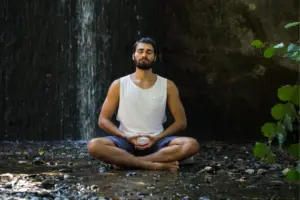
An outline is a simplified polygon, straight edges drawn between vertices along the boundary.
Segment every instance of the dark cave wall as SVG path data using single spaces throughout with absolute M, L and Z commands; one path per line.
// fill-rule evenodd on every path
M 1 138 L 36 139 L 46 140 L 44 139 L 63 138 L 64 132 L 72 131 L 76 123 L 72 116 L 76 113 L 76 104 L 72 102 L 76 95 L 76 71 L 73 64 L 75 48 L 69 48 L 70 45 L 75 47 L 71 31 L 75 26 L 73 18 L 74 4 L 68 4 L 64 7 L 61 7 L 57 4 L 46 1 L 1 1 L 1 18 L 3 31 L 1 41 L 1 94 L 2 98 L 1 111 Z
M 102 0 L 95 2 L 94 21 L 91 28 L 94 32 L 96 44 L 96 76 L 98 81 L 95 88 L 97 111 L 90 116 L 95 119 L 94 126 L 98 136 L 105 133 L 97 127 L 97 118 L 108 88 L 113 80 L 134 71 L 131 58 L 133 43 L 142 36 L 153 36 L 159 46 L 159 61 L 154 71 L 174 81 L 178 87 L 188 120 L 188 127 L 184 134 L 196 137 L 200 140 L 213 139 L 256 139 L 261 137 L 260 127 L 267 120 L 272 120 L 269 109 L 277 102 L 276 89 L 283 84 L 294 84 L 298 78 L 298 66 L 278 57 L 269 60 L 262 58 L 262 52 L 249 46 L 252 40 L 259 39 L 272 43 L 294 41 L 299 37 L 296 29 L 284 30 L 284 24 L 299 19 L 299 4 L 296 0 L 284 2 L 279 0 L 273 1 L 250 0 L 246 1 L 231 0 L 225 1 L 218 0 L 184 1 L 175 0 L 155 1 L 130 0 L 114 1 Z M 56 140 L 69 138 L 81 140 L 78 123 L 79 117 L 77 91 L 78 71 L 76 64 L 79 32 L 76 11 L 76 1 L 29 1 L 5 0 L 0 2 L 2 35 L 0 39 L 1 43 L 0 90 L 0 139 Z
M 34 0 L 30 1 L 4 0 L 0 2 L 2 36 L 0 38 L 1 43 L 0 90 L 0 140 L 20 139 L 37 140 L 81 139 L 79 120 L 80 113 L 78 109 L 80 103 L 77 94 L 80 89 L 78 85 L 78 70 L 77 66 L 78 54 L 78 45 L 81 41 L 80 32 L 77 0 L 51 1 L 47 0 L 43 1 Z M 133 68 L 131 58 L 131 51 L 134 41 L 143 36 L 150 36 L 159 42 L 159 35 L 163 33 L 158 22 L 160 18 L 160 1 L 147 2 L 139 0 L 110 1 L 106 0 L 93 1 L 95 7 L 93 14 L 94 20 L 90 27 L 85 27 L 93 31 L 96 44 L 96 62 L 97 68 L 95 75 L 97 82 L 94 89 L 97 108 L 94 113 L 87 113 L 94 121 L 94 128 L 98 136 L 103 135 L 103 131 L 98 128 L 97 124 L 99 112 L 109 86 L 113 80 L 128 73 L 132 72 Z M 153 18 L 153 13 L 158 13 Z
M 254 139 L 261 138 L 260 128 L 266 120 L 271 120 L 270 109 L 277 101 L 277 88 L 286 84 L 295 84 L 299 76 L 298 65 L 277 57 L 268 60 L 262 57 L 262 52 L 249 46 L 255 38 L 273 44 L 298 40 L 298 29 L 284 30 L 284 25 L 289 22 L 299 20 L 299 2 L 295 0 L 286 2 L 280 1 L 242 1 L 230 0 L 226 1 L 214 0 L 190 1 L 184 2 L 176 0 L 167 2 L 164 19 L 166 32 L 163 45 L 164 61 L 169 79 L 173 79 L 180 89 L 181 97 L 186 109 L 188 120 L 188 128 L 184 133 L 203 139 Z

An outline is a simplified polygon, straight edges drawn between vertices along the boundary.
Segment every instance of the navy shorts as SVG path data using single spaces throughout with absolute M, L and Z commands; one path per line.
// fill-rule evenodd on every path
M 138 150 L 133 147 L 135 146 L 130 143 L 124 138 L 117 136 L 105 136 L 104 138 L 108 139 L 113 142 L 116 146 L 128 152 L 137 156 L 142 156 L 150 154 L 158 151 L 163 148 L 167 146 L 172 139 L 177 138 L 177 136 L 172 136 L 166 137 L 160 140 L 154 144 L 151 148 L 143 150 Z

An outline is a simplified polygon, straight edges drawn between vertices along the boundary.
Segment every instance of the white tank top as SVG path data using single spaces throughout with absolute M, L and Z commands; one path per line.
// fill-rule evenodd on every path
M 120 78 L 120 98 L 117 119 L 120 123 L 119 129 L 126 134 L 130 136 L 133 136 L 137 134 L 145 134 L 154 136 L 159 134 L 164 130 L 163 123 L 166 122 L 166 114 L 167 86 L 167 79 L 164 78 L 157 75 L 157 79 L 155 83 L 151 88 L 147 89 L 143 89 L 136 85 L 131 78 L 129 74 L 127 76 Z

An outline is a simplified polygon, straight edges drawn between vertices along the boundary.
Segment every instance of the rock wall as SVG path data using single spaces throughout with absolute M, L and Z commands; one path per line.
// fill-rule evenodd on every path
M 114 1 L 105 0 L 99 1 L 89 0 L 91 8 L 90 14 L 80 18 L 79 11 L 83 0 L 28 1 L 5 0 L 0 2 L 2 27 L 1 43 L 0 90 L 0 139 L 22 139 L 39 140 L 80 139 L 88 137 L 106 134 L 97 127 L 98 115 L 109 86 L 113 80 L 133 71 L 131 56 L 133 42 L 143 36 L 153 37 L 159 45 L 159 61 L 154 71 L 173 80 L 178 85 L 188 119 L 188 129 L 183 133 L 201 139 L 251 139 L 260 137 L 260 127 L 266 120 L 270 120 L 270 108 L 277 101 L 275 89 L 284 84 L 294 84 L 298 78 L 298 68 L 294 64 L 279 58 L 269 60 L 263 59 L 261 51 L 251 48 L 250 44 L 253 39 L 259 39 L 270 42 L 293 41 L 299 36 L 297 30 L 284 30 L 283 26 L 286 22 L 297 20 L 299 3 L 295 0 L 290 1 L 228 0 L 155 1 L 130 0 Z M 86 47 L 88 51 L 82 58 L 79 53 L 81 47 Z M 93 66 L 87 75 L 81 69 Z M 93 55 L 89 54 L 92 43 L 95 47 Z M 89 37 L 84 36 L 86 30 L 89 30 Z M 91 42 L 82 38 L 91 38 Z M 83 85 L 86 82 L 94 86 Z M 92 18 L 92 23 L 85 23 Z M 86 25 L 79 26 L 80 21 Z
M 284 25 L 289 22 L 298 20 L 299 14 L 299 2 L 295 0 L 286 2 L 281 1 L 231 0 L 226 1 L 214 0 L 203 0 L 199 1 L 193 0 L 184 2 L 176 0 L 167 2 L 164 19 L 166 30 L 164 38 L 164 60 L 169 78 L 173 79 L 178 86 L 186 109 L 189 124 L 186 134 L 193 135 L 201 139 L 252 139 L 261 137 L 260 128 L 266 120 L 272 120 L 269 109 L 278 101 L 276 88 L 286 84 L 295 84 L 299 76 L 299 70 L 297 65 L 277 57 L 267 60 L 262 57 L 262 52 L 250 46 L 251 42 L 256 39 L 275 44 L 282 41 L 287 42 L 296 41 L 298 37 L 298 29 L 284 29 Z

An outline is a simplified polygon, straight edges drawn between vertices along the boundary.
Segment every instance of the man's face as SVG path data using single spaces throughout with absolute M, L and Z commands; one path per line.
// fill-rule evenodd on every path
M 148 70 L 152 68 L 154 63 L 156 59 L 156 55 L 155 57 L 153 46 L 150 44 L 143 43 L 139 43 L 136 48 L 136 50 L 134 54 L 133 55 L 133 60 L 135 65 L 140 69 L 144 70 Z

